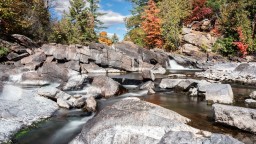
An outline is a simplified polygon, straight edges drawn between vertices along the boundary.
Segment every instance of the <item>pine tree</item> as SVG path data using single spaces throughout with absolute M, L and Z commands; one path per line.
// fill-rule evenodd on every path
M 96 34 L 94 30 L 94 26 L 95 26 L 93 17 L 90 13 L 87 7 L 86 6 L 86 2 L 85 4 L 84 0 L 70 0 L 70 11 L 68 17 L 72 23 L 72 29 L 74 38 L 69 42 L 74 43 L 87 43 L 93 41 L 95 41 L 96 37 Z
M 181 40 L 179 35 L 182 27 L 182 22 L 190 13 L 190 8 L 191 10 L 190 4 L 190 0 L 163 0 L 159 5 L 161 6 L 159 7 L 161 11 L 160 14 L 160 16 L 162 20 L 162 34 L 164 38 L 165 42 L 164 48 L 165 47 L 166 49 L 170 49 L 174 50 L 177 49 L 180 45 Z
M 146 46 L 149 48 L 153 48 L 156 47 L 160 48 L 163 46 L 163 42 L 160 27 L 161 29 L 161 19 L 157 17 L 160 11 L 157 7 L 155 2 L 153 0 L 149 0 L 148 3 L 148 5 L 146 6 L 142 15 L 142 19 L 143 19 L 141 26 L 144 31 L 146 36 L 145 39 Z
M 102 13 L 98 11 L 99 7 L 99 0 L 88 0 L 89 4 L 90 4 L 89 9 L 89 10 L 93 17 L 94 21 L 94 27 L 96 31 L 100 30 L 106 27 L 103 26 L 103 22 L 98 19 L 99 16 L 102 16 L 106 14 L 104 13 Z
M 119 39 L 117 35 L 116 34 L 115 32 L 111 39 L 113 43 L 115 43 L 119 42 Z

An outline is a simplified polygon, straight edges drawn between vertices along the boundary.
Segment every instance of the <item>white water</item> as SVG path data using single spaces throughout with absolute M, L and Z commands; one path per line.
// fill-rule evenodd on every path
M 183 66 L 178 64 L 175 60 L 169 59 L 169 64 L 167 66 L 168 69 L 175 70 L 188 70 L 191 68 L 187 68 Z
M 63 139 L 63 136 L 67 136 L 68 135 L 77 129 L 81 128 L 87 121 L 91 119 L 94 115 L 90 115 L 92 116 L 81 118 L 83 119 L 77 120 L 72 120 L 66 124 L 63 128 L 60 129 L 52 136 L 51 141 L 53 143 L 55 143 L 62 140 L 60 139 Z
M 121 97 L 135 97 L 144 96 L 148 94 L 148 90 L 141 90 L 137 92 L 132 92 L 126 93 L 122 95 L 118 96 Z

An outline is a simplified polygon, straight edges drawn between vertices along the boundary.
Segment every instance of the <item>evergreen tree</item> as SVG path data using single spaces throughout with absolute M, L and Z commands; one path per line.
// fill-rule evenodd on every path
M 153 0 L 149 0 L 148 3 L 148 4 L 145 8 L 144 13 L 143 11 L 142 18 L 143 20 L 141 26 L 144 31 L 146 36 L 145 39 L 146 46 L 149 48 L 153 48 L 155 47 L 162 48 L 163 44 L 163 42 L 160 27 L 161 29 L 161 19 L 157 17 L 160 11 L 157 7 L 155 2 Z
M 86 6 L 86 2 L 83 0 L 70 0 L 70 11 L 68 17 L 70 20 L 72 24 L 72 28 L 71 30 L 73 34 L 73 38 L 70 41 L 70 43 L 86 43 L 97 40 L 96 39 L 96 34 L 94 30 L 94 26 L 95 26 L 93 17 Z
M 160 14 L 162 21 L 162 35 L 164 36 L 165 42 L 165 48 L 174 50 L 178 48 L 180 44 L 181 40 L 179 35 L 182 27 L 182 22 L 190 13 L 190 0 L 171 0 L 173 1 L 167 0 L 162 0 L 164 1 L 160 2 L 160 7 L 159 7 L 161 11 Z
M 116 34 L 115 32 L 114 34 L 111 38 L 112 42 L 115 43 L 119 42 L 119 39 L 117 35 Z
M 100 16 L 106 15 L 104 14 L 106 13 L 102 13 L 98 11 L 99 7 L 99 0 L 88 0 L 89 4 L 90 4 L 89 9 L 90 13 L 93 15 L 94 21 L 94 27 L 96 31 L 100 30 L 106 27 L 102 26 L 103 24 L 104 23 L 97 18 Z

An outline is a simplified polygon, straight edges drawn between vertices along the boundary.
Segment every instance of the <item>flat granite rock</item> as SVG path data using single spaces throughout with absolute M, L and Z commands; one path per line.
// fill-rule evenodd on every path
M 208 132 L 203 132 L 188 125 L 186 123 L 190 121 L 189 119 L 173 111 L 164 108 L 154 104 L 143 101 L 137 98 L 132 97 L 123 99 L 111 105 L 104 108 L 93 118 L 86 123 L 83 127 L 82 131 L 74 140 L 69 143 L 74 144 L 113 144 L 111 143 L 120 144 L 128 143 L 145 144 L 145 143 L 152 144 L 157 144 L 161 141 L 165 134 L 171 131 L 178 132 L 185 136 L 186 133 L 192 133 L 194 138 L 203 138 L 205 137 L 199 133 L 203 133 L 209 136 L 213 135 Z M 223 139 L 219 139 L 219 142 L 225 143 L 226 141 Z M 222 135 L 226 138 L 228 136 Z M 178 139 L 180 137 L 175 137 Z M 233 141 L 236 142 L 236 140 Z
M 214 114 L 215 122 L 221 123 L 239 128 L 240 129 L 251 132 L 256 133 L 256 110 L 254 109 L 239 107 L 235 106 L 231 106 L 219 104 L 214 104 L 213 106 L 213 110 Z
M 12 91 L 16 91 L 16 96 L 13 96 L 12 99 L 6 97 L 1 94 L 7 94 L 5 93 L 0 94 L 0 143 L 3 143 L 8 141 L 11 137 L 12 136 L 22 128 L 30 125 L 35 122 L 38 122 L 42 120 L 51 116 L 58 108 L 57 104 L 55 102 L 43 97 L 39 96 L 36 95 L 31 92 L 29 92 L 26 90 L 16 90 L 14 86 Z

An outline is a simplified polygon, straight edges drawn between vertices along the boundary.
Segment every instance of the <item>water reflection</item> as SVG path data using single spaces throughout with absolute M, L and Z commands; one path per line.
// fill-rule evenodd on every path
M 246 143 L 247 144 L 251 144 L 256 143 L 256 135 L 251 134 L 237 129 L 232 127 L 228 127 L 218 124 L 214 123 L 212 109 L 212 107 L 208 105 L 207 104 L 206 102 L 196 98 L 197 97 L 189 97 L 184 94 L 185 93 L 166 92 L 162 92 L 164 93 L 159 93 L 142 97 L 141 98 L 147 101 L 161 106 L 174 111 L 192 120 L 189 124 L 193 127 L 203 130 L 209 131 L 214 133 L 218 133 L 229 134 L 238 139 Z

